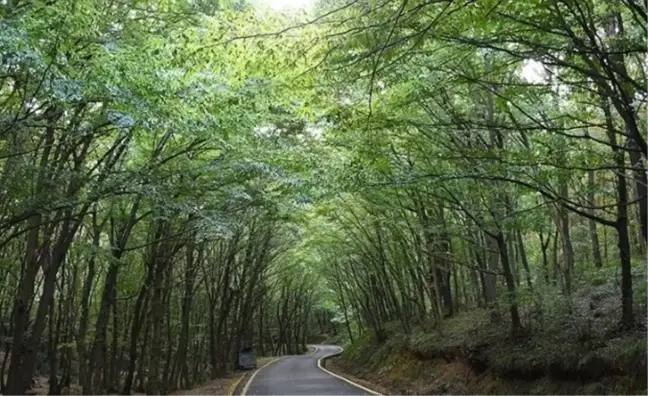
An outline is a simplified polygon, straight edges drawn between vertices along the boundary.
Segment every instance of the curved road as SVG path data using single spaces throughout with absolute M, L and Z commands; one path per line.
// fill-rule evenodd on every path
M 241 394 L 250 396 L 271 395 L 369 395 L 372 394 L 324 371 L 318 367 L 318 359 L 335 354 L 341 351 L 340 347 L 328 345 L 314 345 L 316 352 L 306 355 L 298 355 L 281 358 L 256 371 L 246 384 Z

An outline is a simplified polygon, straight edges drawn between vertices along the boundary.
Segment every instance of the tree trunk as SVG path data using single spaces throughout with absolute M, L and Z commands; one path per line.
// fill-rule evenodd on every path
M 558 228 L 562 246 L 564 261 L 564 266 L 562 271 L 564 282 L 564 290 L 566 294 L 571 294 L 572 288 L 572 279 L 574 264 L 574 256 L 570 232 L 569 212 L 564 205 L 558 205 Z M 560 185 L 559 190 L 562 197 L 566 199 L 568 198 L 566 194 L 567 189 L 566 184 Z
M 88 378 L 88 361 L 87 342 L 86 338 L 89 318 L 90 300 L 90 295 L 92 290 L 92 286 L 96 273 L 96 252 L 99 248 L 101 231 L 97 223 L 96 212 L 93 212 L 92 216 L 93 220 L 93 228 L 92 245 L 94 249 L 91 257 L 88 263 L 88 267 L 85 281 L 83 287 L 81 303 L 81 315 L 76 340 L 79 365 L 79 383 L 81 384 L 84 394 L 91 394 L 90 378 Z
M 547 285 L 550 281 L 550 275 L 548 255 L 548 251 L 549 245 L 551 241 L 551 234 L 548 235 L 545 243 L 542 231 L 539 231 L 539 237 L 541 246 L 542 258 L 542 269 L 544 278 Z
M 489 243 L 487 255 L 488 255 L 487 268 L 489 272 L 484 273 L 483 277 L 484 283 L 485 298 L 486 306 L 490 308 L 495 304 L 497 298 L 496 285 L 497 280 L 495 274 L 498 270 L 499 260 L 501 254 L 498 249 L 498 241 L 489 235 L 485 237 Z
M 146 279 L 139 292 L 136 302 L 133 317 L 130 335 L 129 354 L 128 370 L 122 391 L 122 395 L 130 395 L 133 383 L 135 368 L 136 368 L 138 339 L 140 332 L 146 316 L 147 296 L 150 282 L 152 282 L 153 274 L 153 264 L 150 263 Z
M 160 361 L 162 358 L 162 328 L 163 314 L 162 293 L 164 277 L 168 263 L 166 257 L 155 258 L 157 262 L 153 286 L 153 295 L 151 301 L 151 319 L 152 331 L 150 355 L 150 367 L 148 379 L 148 383 L 146 389 L 148 394 L 158 394 L 161 392 L 160 369 Z
M 620 169 L 616 171 L 618 199 L 617 220 L 618 243 L 621 265 L 622 316 L 621 322 L 624 327 L 629 328 L 633 327 L 634 323 L 633 308 L 633 296 L 631 266 L 631 255 L 628 228 L 628 221 L 627 208 L 628 202 L 627 185 L 625 173 L 622 167 L 624 162 L 622 153 L 618 152 Z
M 499 232 L 497 235 L 496 239 L 500 253 L 507 291 L 507 296 L 512 323 L 512 330 L 515 334 L 521 329 L 521 325 L 515 291 L 515 283 L 512 275 L 506 243 L 503 233 Z
M 192 308 L 195 278 L 197 266 L 194 257 L 194 245 L 189 245 L 186 249 L 186 253 L 184 279 L 184 290 L 181 313 L 181 327 L 178 346 L 178 354 L 176 362 L 180 367 L 177 373 L 173 375 L 172 383 L 175 387 L 180 373 L 187 375 L 188 367 L 186 359 L 189 336 L 190 313 Z M 198 262 L 202 262 L 202 246 L 198 254 Z
M 522 263 L 525 272 L 526 280 L 528 287 L 532 290 L 533 288 L 530 271 L 529 265 L 527 257 L 523 239 L 521 231 L 517 230 L 515 233 L 517 240 L 518 250 L 520 255 L 520 259 Z
M 591 242 L 592 246 L 593 258 L 594 264 L 596 268 L 602 268 L 602 261 L 597 230 L 597 226 L 596 222 L 592 219 L 588 219 Z M 593 190 L 595 187 L 595 174 L 591 169 L 588 173 L 588 199 L 590 207 L 596 206 L 595 196 Z M 594 215 L 595 210 L 593 208 L 588 212 L 593 215 Z
M 93 384 L 97 383 L 95 372 L 96 367 L 108 357 L 101 352 L 106 349 L 107 335 L 107 329 L 111 313 L 112 296 L 116 287 L 119 266 L 114 262 L 109 268 L 106 277 L 102 296 L 100 309 L 96 324 L 95 337 L 92 347 L 88 364 L 87 380 L 83 385 L 83 394 L 90 394 L 95 393 L 92 388 Z

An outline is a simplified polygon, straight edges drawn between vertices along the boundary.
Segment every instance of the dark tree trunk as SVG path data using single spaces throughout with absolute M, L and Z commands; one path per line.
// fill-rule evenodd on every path
M 618 207 L 617 220 L 618 244 L 621 262 L 621 281 L 622 303 L 622 316 L 621 321 L 624 327 L 629 328 L 634 325 L 633 308 L 633 292 L 632 283 L 630 242 L 628 230 L 628 202 L 627 185 L 625 172 L 622 168 L 624 162 L 622 153 L 618 153 L 620 169 L 616 171 L 617 177 Z
M 599 241 L 596 222 L 592 219 L 588 219 L 590 235 L 592 246 L 593 259 L 595 267 L 600 269 L 602 266 L 602 260 L 600 250 Z M 595 201 L 595 196 L 593 190 L 595 187 L 595 176 L 594 172 L 590 170 L 588 173 L 588 199 L 590 207 L 596 206 Z M 595 215 L 593 207 L 589 212 L 590 214 Z
M 515 283 L 512 275 L 506 243 L 503 233 L 499 232 L 496 238 L 500 253 L 507 291 L 507 296 L 512 323 L 512 330 L 515 334 L 521 329 L 521 325 L 515 291 Z
M 186 359 L 189 336 L 190 315 L 193 301 L 194 286 L 197 269 L 196 260 L 194 257 L 194 245 L 189 245 L 186 249 L 186 253 L 184 279 L 184 290 L 181 314 L 181 327 L 178 346 L 178 355 L 175 363 L 181 368 L 173 375 L 172 384 L 176 387 L 180 374 L 187 375 L 188 367 Z M 198 254 L 198 263 L 202 262 L 202 246 Z
M 115 292 L 119 267 L 114 262 L 109 268 L 106 276 L 100 309 L 96 324 L 95 337 L 92 347 L 88 364 L 87 379 L 83 386 L 83 394 L 90 394 L 94 393 L 92 388 L 94 384 L 100 382 L 96 379 L 95 370 L 100 363 L 105 368 L 105 361 L 107 357 L 102 352 L 106 350 L 107 334 L 107 330 L 111 312 L 112 298 Z
M 551 239 L 551 234 L 548 235 L 546 241 L 543 238 L 543 234 L 540 230 L 539 237 L 541 246 L 542 256 L 542 269 L 544 278 L 547 285 L 550 281 L 550 275 L 548 255 L 548 250 Z
M 147 296 L 150 283 L 153 277 L 153 266 L 150 262 L 146 280 L 140 289 L 135 305 L 135 306 L 130 334 L 128 370 L 124 383 L 122 394 L 126 395 L 130 395 L 133 384 L 134 376 L 137 360 L 137 350 L 139 334 L 146 317 Z
M 523 239 L 521 231 L 517 230 L 515 234 L 517 238 L 517 244 L 521 262 L 522 262 L 523 268 L 525 272 L 526 280 L 529 289 L 533 289 L 530 270 Z

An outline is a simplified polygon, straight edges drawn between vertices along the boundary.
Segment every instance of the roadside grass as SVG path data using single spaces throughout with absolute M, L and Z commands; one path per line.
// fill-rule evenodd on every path
M 333 364 L 348 373 L 401 394 L 424 394 L 441 393 L 464 394 L 518 394 L 522 393 L 587 394 L 613 393 L 620 394 L 646 394 L 646 284 L 646 263 L 633 267 L 635 309 L 637 328 L 623 331 L 619 326 L 620 306 L 620 282 L 617 269 L 611 265 L 589 271 L 575 279 L 574 293 L 567 299 L 560 291 L 559 285 L 535 285 L 533 291 L 526 289 L 518 294 L 524 332 L 512 336 L 504 302 L 497 306 L 496 321 L 484 310 L 465 311 L 433 328 L 416 327 L 410 334 L 405 334 L 396 322 L 386 325 L 388 339 L 379 344 L 369 330 L 357 338 Z

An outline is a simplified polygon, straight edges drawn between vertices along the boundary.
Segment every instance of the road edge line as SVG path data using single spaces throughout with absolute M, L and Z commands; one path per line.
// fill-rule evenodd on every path
M 330 375 L 331 375 L 348 383 L 364 391 L 377 396 L 383 396 L 383 395 L 375 391 L 354 382 L 342 376 L 332 372 L 323 367 L 322 363 L 325 359 L 340 355 L 345 350 L 340 346 L 340 351 L 330 355 L 324 356 L 318 359 L 317 364 L 318 368 Z
M 240 396 L 244 396 L 246 395 L 250 385 L 253 380 L 258 373 L 260 371 L 264 368 L 274 363 L 275 362 L 284 358 L 289 355 L 285 355 L 276 358 L 273 360 L 265 364 L 256 370 L 254 372 L 249 379 L 241 392 Z
M 230 386 L 228 391 L 227 394 L 229 396 L 233 396 L 236 390 L 241 382 L 245 377 L 245 374 L 243 374 L 236 380 L 234 384 Z
M 311 344 L 307 344 L 308 347 L 312 347 L 314 349 L 306 354 L 302 355 L 300 356 L 308 356 L 312 355 L 318 351 L 320 349 L 315 345 Z

